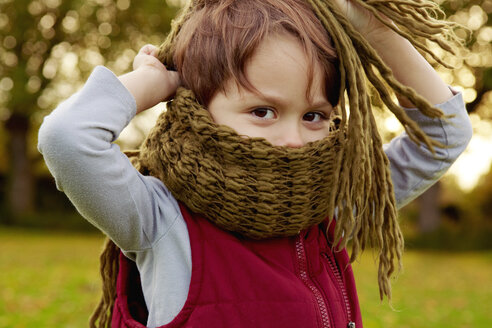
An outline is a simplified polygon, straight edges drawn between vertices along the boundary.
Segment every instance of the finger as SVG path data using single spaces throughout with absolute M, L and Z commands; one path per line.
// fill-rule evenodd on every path
M 153 54 L 157 48 L 156 46 L 150 44 L 146 44 L 139 50 L 139 54 L 153 55 Z

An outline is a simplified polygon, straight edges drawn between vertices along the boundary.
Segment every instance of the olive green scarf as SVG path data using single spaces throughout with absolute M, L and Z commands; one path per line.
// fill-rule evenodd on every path
M 162 115 L 140 150 L 129 154 L 135 166 L 142 171 L 160 178 L 177 198 L 194 211 L 202 213 L 222 228 L 254 238 L 294 235 L 300 230 L 332 216 L 338 208 L 335 239 L 344 248 L 351 236 L 353 261 L 366 246 L 371 246 L 378 252 L 379 260 L 378 281 L 381 298 L 385 295 L 392 297 L 389 278 L 395 270 L 395 261 L 401 265 L 403 240 L 398 224 L 389 167 L 371 108 L 369 86 L 373 87 L 374 93 L 399 120 L 412 140 L 433 150 L 435 142 L 427 137 L 394 100 L 392 91 L 404 96 L 429 117 L 442 117 L 442 113 L 413 91 L 396 81 L 391 71 L 367 42 L 351 25 L 332 0 L 307 0 L 332 38 L 339 56 L 341 77 L 340 104 L 337 111 L 341 119 L 334 124 L 331 135 L 323 140 L 295 149 L 272 146 L 264 140 L 242 138 L 226 127 L 217 127 L 189 91 L 180 88 L 167 113 Z M 454 33 L 457 24 L 443 21 L 444 16 L 437 5 L 429 0 L 351 0 L 372 12 L 376 18 L 407 39 L 420 51 L 447 67 L 446 63 L 430 50 L 429 42 L 448 52 L 455 53 L 454 49 L 464 49 Z M 109 239 L 101 258 L 101 274 L 103 278 L 103 296 L 90 321 L 91 327 L 105 327 L 110 323 L 115 296 L 119 249 Z M 174 41 L 182 26 L 195 10 L 217 0 L 192 0 L 175 20 L 170 33 L 160 48 L 159 57 L 167 67 L 173 67 L 173 53 Z M 390 19 L 394 24 L 381 19 L 381 13 Z
M 431 105 L 411 89 L 400 84 L 393 76 L 391 71 L 367 42 L 352 26 L 331 0 L 307 0 L 332 38 L 340 58 L 341 84 L 340 96 L 341 102 L 337 109 L 340 118 L 329 137 L 297 149 L 273 146 L 264 140 L 239 136 L 230 128 L 214 124 L 208 113 L 195 99 L 191 91 L 179 89 L 167 112 L 162 114 L 133 162 L 144 173 L 152 175 L 162 180 L 175 197 L 195 212 L 202 214 L 223 229 L 255 239 L 296 235 L 301 230 L 333 217 L 337 208 L 336 240 L 343 247 L 347 246 L 348 237 L 352 237 L 352 261 L 368 244 L 379 251 L 379 277 L 380 293 L 390 296 L 389 276 L 395 271 L 394 260 L 400 262 L 404 243 L 399 227 L 389 168 L 389 162 L 383 151 L 382 143 L 371 108 L 368 82 L 372 85 L 383 102 L 402 124 L 411 139 L 432 149 L 437 144 L 425 135 L 420 128 L 393 99 L 390 90 L 395 91 L 411 100 L 423 113 L 431 117 L 442 117 L 442 112 Z M 454 25 L 435 19 L 440 9 L 430 1 L 404 0 L 373 0 L 369 1 L 355 0 L 378 17 L 382 13 L 395 23 L 389 27 L 408 39 L 419 49 L 429 54 L 442 63 L 431 51 L 420 36 L 424 36 L 448 51 L 452 51 Z M 195 0 L 186 8 L 174 23 L 173 29 L 161 47 L 159 56 L 166 65 L 172 66 L 173 41 L 182 25 L 194 10 L 210 0 Z
M 191 91 L 181 88 L 165 113 L 161 116 L 142 147 L 139 162 L 140 171 L 161 179 L 174 196 L 195 212 L 203 214 L 221 228 L 251 238 L 257 239 L 297 235 L 302 230 L 319 223 L 328 216 L 333 216 L 343 154 L 341 144 L 344 138 L 333 122 L 332 134 L 324 140 L 308 144 L 302 148 L 274 147 L 263 138 L 248 138 L 239 135 L 232 129 L 226 126 L 217 126 L 212 120 L 207 110 L 197 103 Z

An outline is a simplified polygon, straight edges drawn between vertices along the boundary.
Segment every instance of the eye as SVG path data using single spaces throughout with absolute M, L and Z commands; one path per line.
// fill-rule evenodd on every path
M 263 119 L 272 119 L 276 117 L 274 110 L 269 108 L 265 108 L 261 107 L 263 108 L 256 108 L 251 111 L 251 115 L 252 114 L 257 117 Z
M 326 119 L 326 115 L 324 113 L 316 112 L 309 112 L 305 114 L 304 113 L 303 120 L 314 123 L 319 122 Z

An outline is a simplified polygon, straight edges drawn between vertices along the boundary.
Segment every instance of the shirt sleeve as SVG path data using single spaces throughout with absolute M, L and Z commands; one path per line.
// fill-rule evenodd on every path
M 155 178 L 142 175 L 133 167 L 128 159 L 114 142 L 125 127 L 136 114 L 136 104 L 134 98 L 114 74 L 105 67 L 97 66 L 82 89 L 60 104 L 50 115 L 45 118 L 39 131 L 38 148 L 43 155 L 48 168 L 54 177 L 58 189 L 64 192 L 82 215 L 90 222 L 105 233 L 123 250 L 128 252 L 144 250 L 152 247 L 153 243 L 165 234 L 179 216 L 179 208 L 176 201 L 161 181 Z
M 454 115 L 454 117 L 445 119 L 429 118 L 415 108 L 407 108 L 406 112 L 421 128 L 429 137 L 443 144 L 444 148 L 435 146 L 435 155 L 424 145 L 417 145 L 411 140 L 406 132 L 391 140 L 389 144 L 384 144 L 384 150 L 390 162 L 390 167 L 395 196 L 398 208 L 403 207 L 421 194 L 441 178 L 467 146 L 472 136 L 472 127 L 463 101 L 462 94 L 451 89 L 454 95 L 450 100 L 435 106 L 442 110 L 445 115 Z

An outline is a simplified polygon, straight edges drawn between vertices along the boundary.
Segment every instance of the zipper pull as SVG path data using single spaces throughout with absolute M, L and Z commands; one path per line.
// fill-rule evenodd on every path
M 356 326 L 356 324 L 354 322 L 350 321 L 347 326 L 349 328 L 355 328 Z

